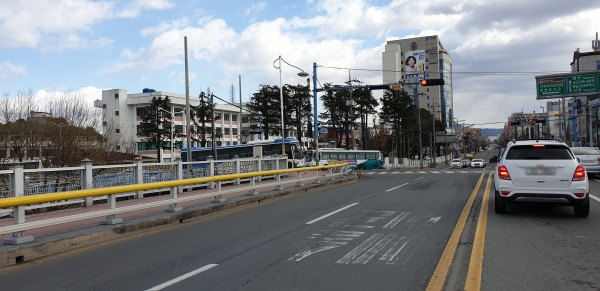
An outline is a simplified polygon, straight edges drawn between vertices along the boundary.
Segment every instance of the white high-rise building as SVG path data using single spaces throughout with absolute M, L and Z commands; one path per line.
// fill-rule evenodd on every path
M 410 77 L 416 77 L 419 81 L 423 79 L 443 79 L 446 84 L 442 86 L 418 86 L 418 100 L 420 108 L 424 108 L 433 112 L 436 119 L 441 121 L 444 126 L 449 129 L 452 129 L 453 113 L 452 64 L 450 56 L 443 46 L 437 35 L 431 36 L 413 38 L 388 41 L 385 46 L 385 50 L 382 54 L 383 84 L 397 83 Z M 408 88 L 404 88 L 411 95 L 413 95 L 413 90 Z

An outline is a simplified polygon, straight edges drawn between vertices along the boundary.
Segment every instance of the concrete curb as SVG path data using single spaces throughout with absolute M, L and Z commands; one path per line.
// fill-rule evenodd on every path
M 248 196 L 238 197 L 219 204 L 206 204 L 186 209 L 180 212 L 170 213 L 162 213 L 130 220 L 118 225 L 99 225 L 95 227 L 66 232 L 45 236 L 36 237 L 35 241 L 20 245 L 0 245 L 0 268 L 18 264 L 52 255 L 105 243 L 131 236 L 143 234 L 147 232 L 160 230 L 180 223 L 192 221 L 202 218 L 210 214 L 217 213 L 248 205 L 289 195 L 296 194 L 310 190 L 357 180 L 357 176 L 352 175 L 333 181 L 322 180 L 321 184 L 312 184 L 301 187 L 292 187 L 279 191 L 274 191 L 262 193 L 256 196 Z

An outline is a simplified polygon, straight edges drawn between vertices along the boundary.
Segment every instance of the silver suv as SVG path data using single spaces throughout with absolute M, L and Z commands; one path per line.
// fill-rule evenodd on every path
M 579 162 L 568 146 L 562 142 L 545 140 L 528 140 L 524 141 L 516 141 L 508 144 L 497 164 L 494 177 L 495 193 L 495 213 L 506 213 L 506 204 L 516 202 L 542 202 L 573 206 L 576 216 L 585 217 L 589 216 L 589 183 L 585 168 Z

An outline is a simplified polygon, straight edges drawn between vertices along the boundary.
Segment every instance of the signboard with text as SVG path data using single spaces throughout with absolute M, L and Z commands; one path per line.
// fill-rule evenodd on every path
M 596 94 L 600 92 L 600 74 L 586 72 L 588 73 L 572 73 L 551 75 L 537 76 L 536 77 L 537 100 L 566 97 L 585 96 Z

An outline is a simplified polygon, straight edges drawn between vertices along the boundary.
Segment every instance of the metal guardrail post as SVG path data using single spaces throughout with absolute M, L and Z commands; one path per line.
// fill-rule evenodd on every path
M 111 225 L 118 224 L 123 222 L 123 218 L 117 218 L 114 214 L 112 215 L 108 215 L 105 219 L 101 221 L 101 225 Z M 113 209 L 117 208 L 116 201 L 117 195 L 115 194 L 110 194 L 108 195 L 107 196 L 107 203 L 108 209 Z
M 240 165 L 241 161 L 239 160 L 239 156 L 237 155 L 234 156 L 235 162 L 235 173 L 238 174 L 240 173 Z M 241 180 L 239 179 L 235 179 L 234 185 L 239 185 L 241 184 Z
M 328 171 L 329 169 L 329 179 L 326 180 L 330 181 L 334 181 L 335 179 L 333 176 L 333 168 L 329 168 Z
M 217 181 L 216 184 L 217 191 L 216 192 L 217 194 L 211 202 L 212 203 L 221 203 L 226 201 L 226 199 L 221 197 L 223 196 L 217 193 L 221 193 L 222 181 Z
M 298 180 L 295 186 L 297 187 L 301 187 L 305 185 L 302 182 L 302 172 L 297 172 L 298 178 Z
M 11 185 L 10 189 L 11 193 L 11 197 L 20 197 L 24 196 L 24 170 L 23 165 L 16 165 L 9 168 L 13 171 L 10 180 Z M 14 232 L 12 236 L 4 240 L 4 244 L 11 245 L 16 245 L 25 243 L 33 241 L 34 237 L 30 235 L 24 235 L 24 232 Z M 14 224 L 18 224 L 25 223 L 25 206 L 18 206 L 13 208 Z
M 214 170 L 214 159 L 212 156 L 208 156 L 207 159 L 209 161 L 208 166 L 208 174 L 211 178 L 212 177 L 215 175 Z M 208 188 L 211 189 L 215 188 L 215 184 L 214 182 L 210 182 Z
M 183 179 L 182 162 L 181 158 L 177 156 L 176 161 L 177 162 L 176 169 L 176 175 L 175 180 L 179 180 Z M 177 199 L 178 197 L 178 193 L 183 191 L 182 190 L 183 186 L 177 186 L 179 187 L 173 186 L 175 187 L 170 187 L 170 199 Z M 165 209 L 165 212 L 179 212 L 183 210 L 182 207 L 177 207 L 177 203 L 174 203 L 169 205 L 169 207 Z
M 262 157 L 259 157 L 258 160 L 258 164 L 257 171 L 260 172 L 262 171 L 262 161 L 263 161 Z M 261 176 L 256 177 L 254 178 L 259 182 L 261 182 L 262 181 Z
M 92 189 L 93 187 L 93 177 L 92 160 L 86 158 L 86 159 L 82 160 L 81 165 L 81 166 L 85 168 L 82 171 L 81 177 L 82 185 L 82 189 Z M 86 197 L 85 200 L 84 205 L 85 207 L 89 207 L 93 206 L 93 197 Z
M 133 161 L 134 166 L 134 178 L 135 184 L 142 184 L 143 182 L 143 165 L 142 160 L 140 157 L 136 157 Z M 142 199 L 144 194 L 143 195 L 143 191 L 137 191 L 136 199 Z
M 183 165 L 181 157 L 176 157 L 175 162 L 176 160 L 176 180 L 179 180 L 184 179 L 183 170 Z M 178 193 L 183 193 L 183 186 L 179 186 L 177 190 L 178 190 Z
M 284 189 L 281 185 L 281 174 L 276 174 L 276 180 L 278 184 L 277 185 L 273 190 L 274 191 L 280 191 Z M 280 168 L 279 158 L 276 157 L 275 160 L 275 166 L 276 170 L 279 170 Z
M 255 188 L 254 188 L 250 190 L 249 191 L 246 195 L 247 196 L 256 196 L 259 194 L 256 190 Z M 256 185 L 256 183 L 257 177 L 250 177 L 250 185 L 254 187 Z M 255 162 L 257 162 L 257 169 L 260 171 L 261 160 L 259 159 Z
M 320 184 L 319 177 L 319 170 L 315 170 L 315 178 L 313 182 L 313 184 Z

